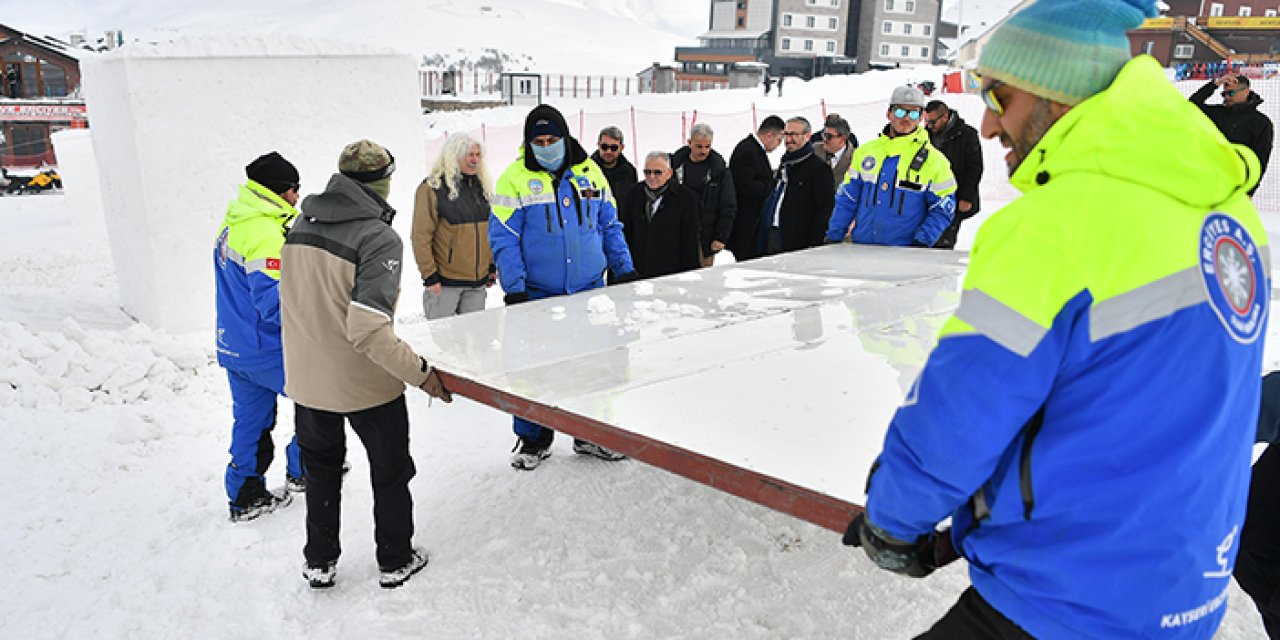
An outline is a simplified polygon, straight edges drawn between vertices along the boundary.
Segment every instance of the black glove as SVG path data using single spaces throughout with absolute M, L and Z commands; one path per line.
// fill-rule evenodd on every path
M 529 296 L 527 292 L 521 291 L 522 292 L 509 293 L 503 296 L 505 304 L 509 306 L 529 301 Z
M 861 547 L 870 559 L 880 568 L 896 573 L 913 577 L 926 577 L 939 566 L 935 556 L 937 533 L 922 536 L 914 543 L 897 540 L 881 529 L 870 523 L 864 512 L 858 514 L 849 525 L 843 537 L 843 543 L 848 546 Z
M 637 272 L 633 271 L 613 277 L 611 284 L 620 284 L 637 281 L 639 278 Z

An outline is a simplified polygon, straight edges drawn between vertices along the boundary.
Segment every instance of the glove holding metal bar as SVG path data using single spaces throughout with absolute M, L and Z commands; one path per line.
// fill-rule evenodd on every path
M 921 536 L 914 542 L 898 540 L 870 522 L 864 512 L 858 514 L 849 525 L 843 537 L 843 543 L 848 546 L 861 547 L 870 559 L 879 567 L 892 572 L 917 578 L 927 576 L 940 566 L 944 565 L 955 559 L 955 552 L 950 543 L 948 530 Z

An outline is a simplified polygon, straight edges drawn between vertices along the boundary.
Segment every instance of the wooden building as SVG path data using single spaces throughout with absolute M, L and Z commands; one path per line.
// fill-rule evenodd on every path
M 56 164 L 50 137 L 50 133 L 66 128 L 87 127 L 85 104 L 80 95 L 81 76 L 79 66 L 79 56 L 92 52 L 52 38 L 30 35 L 0 23 L 0 166 L 12 168 L 33 167 Z
M 1164 0 L 1169 8 L 1161 17 L 1149 19 L 1138 29 L 1128 32 L 1132 53 L 1152 55 L 1166 67 L 1188 64 L 1216 63 L 1228 61 L 1242 64 L 1280 61 L 1280 0 L 1261 2 L 1246 0 Z

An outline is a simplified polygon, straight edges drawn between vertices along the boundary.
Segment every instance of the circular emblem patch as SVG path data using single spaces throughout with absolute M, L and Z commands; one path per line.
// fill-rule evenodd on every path
M 1200 236 L 1200 266 L 1210 305 L 1232 337 L 1241 344 L 1250 344 L 1257 340 L 1261 333 L 1269 299 L 1266 294 L 1267 280 L 1260 253 L 1251 236 L 1239 222 L 1227 214 L 1214 212 L 1205 219 Z
M 869 171 L 876 165 L 876 160 L 874 156 L 867 156 L 862 160 L 861 166 L 863 171 Z
M 530 191 L 533 195 L 540 195 L 544 189 L 544 186 L 542 181 L 538 179 L 531 179 L 528 183 L 528 187 Z

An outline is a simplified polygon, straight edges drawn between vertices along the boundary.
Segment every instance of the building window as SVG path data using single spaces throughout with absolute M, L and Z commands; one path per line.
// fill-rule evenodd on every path
M 840 0 L 830 0 L 830 6 L 833 7 L 839 7 L 840 5 Z
M 911 23 L 903 23 L 903 35 L 912 35 L 913 24 Z
M 921 47 L 920 52 L 921 57 L 927 60 L 929 57 L 929 47 Z
M 901 57 L 910 57 L 910 47 L 904 44 L 901 48 Z
M 1264 12 L 1264 16 L 1269 17 L 1277 17 L 1277 9 L 1265 9 Z
M 880 55 L 883 57 L 888 57 L 890 54 L 890 45 L 886 44 L 882 44 L 880 48 Z
M 1217 2 L 1211 4 L 1210 12 L 1210 16 L 1217 17 L 1223 16 L 1224 9 L 1224 5 L 1221 3 L 1215 3 Z
M 826 49 L 828 53 L 834 53 L 836 50 L 836 41 L 827 41 Z
M 745 26 L 745 18 L 741 17 L 737 17 L 737 27 L 742 28 Z
M 885 0 L 885 11 L 891 12 L 895 11 L 895 0 Z
M 737 9 L 742 10 L 748 9 L 747 8 L 747 2 L 744 0 L 740 0 L 737 4 Z
M 1141 53 L 1147 55 L 1151 55 L 1154 48 L 1154 41 L 1145 41 L 1142 46 Z
M 923 25 L 923 35 L 926 36 L 931 36 L 932 29 L 932 25 L 931 25 L 925 24 L 927 25 Z
M 804 40 L 804 51 L 813 51 L 813 40 L 809 39 Z
M 805 23 L 805 27 L 811 29 L 815 28 L 816 24 L 816 16 L 806 16 Z
M 905 4 L 904 9 L 906 13 L 914 13 L 915 5 L 914 0 L 906 0 Z
M 893 34 L 893 23 L 889 21 L 884 21 L 882 32 L 886 34 Z
M 792 14 L 783 14 L 782 19 L 782 24 L 784 27 L 788 27 L 792 26 Z
M 1190 44 L 1177 44 L 1174 49 L 1174 58 L 1185 59 L 1193 58 L 1194 53 L 1194 45 Z
M 783 51 L 791 49 L 791 38 L 782 38 L 782 43 L 781 47 Z
M 828 20 L 828 29 L 832 30 L 836 30 L 838 27 L 838 18 L 834 17 L 830 17 Z
M 1251 6 L 1241 5 L 1238 11 L 1238 15 L 1241 17 L 1247 17 L 1251 16 Z

